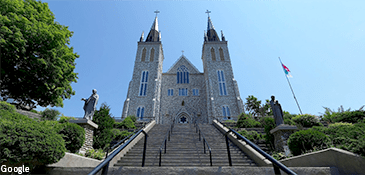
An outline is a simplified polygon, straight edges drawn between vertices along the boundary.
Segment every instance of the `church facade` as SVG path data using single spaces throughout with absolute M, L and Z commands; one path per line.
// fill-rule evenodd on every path
M 159 124 L 167 124 L 172 122 L 181 123 L 211 123 L 213 119 L 226 120 L 237 120 L 237 116 L 244 111 L 243 103 L 240 97 L 238 86 L 233 74 L 230 56 L 228 51 L 227 42 L 222 32 L 220 38 L 215 30 L 209 15 L 207 31 L 204 34 L 204 42 L 202 50 L 203 72 L 201 72 L 183 55 L 173 64 L 167 72 L 163 73 L 162 70 L 164 58 L 160 32 L 158 29 L 158 20 L 156 16 L 150 31 L 146 39 L 142 35 L 138 44 L 132 79 L 129 84 L 128 93 L 123 107 L 122 118 L 132 115 L 136 116 L 140 121 L 154 119 Z

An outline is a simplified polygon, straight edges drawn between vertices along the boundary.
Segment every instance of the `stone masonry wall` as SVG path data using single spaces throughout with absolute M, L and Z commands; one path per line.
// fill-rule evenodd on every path
M 88 125 L 79 125 L 84 128 L 85 132 L 85 141 L 83 145 L 80 149 L 80 152 L 85 152 L 90 149 L 93 149 L 93 136 L 94 128 Z

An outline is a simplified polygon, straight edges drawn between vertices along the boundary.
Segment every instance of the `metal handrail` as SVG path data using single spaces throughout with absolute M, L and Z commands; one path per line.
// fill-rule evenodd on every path
M 145 128 L 142 128 L 129 138 L 129 140 L 122 145 L 111 153 L 110 155 L 105 158 L 103 162 L 102 162 L 91 171 L 88 175 L 93 175 L 97 173 L 103 168 L 102 173 L 102 175 L 106 175 L 108 172 L 109 163 L 115 156 L 119 154 L 120 150 L 121 151 L 127 146 L 141 133 L 142 133 L 145 135 L 145 139 L 143 155 L 142 162 L 142 167 L 144 166 L 146 149 L 147 136 L 148 136 L 146 132 L 143 129 Z M 126 138 L 119 142 L 117 143 L 119 144 L 126 140 Z M 114 144 L 113 148 L 115 146 Z
M 273 164 L 275 174 L 281 174 L 279 168 L 288 174 L 295 175 L 296 175 L 296 173 L 275 159 L 260 148 L 256 145 L 233 129 L 229 128 L 229 131 L 226 132 L 227 149 L 229 158 L 230 158 L 230 154 L 228 144 L 228 134 L 231 132 L 235 134 L 236 136 L 243 140 L 254 149 L 267 159 Z M 225 126 L 223 123 L 217 120 L 215 121 L 217 121 L 224 126 Z M 231 159 L 230 162 L 230 166 L 232 166 L 231 163 Z
M 206 144 L 208 148 L 210 157 L 210 166 L 212 166 L 212 161 L 211 148 L 205 138 L 203 133 L 202 133 L 200 128 L 198 124 L 195 122 L 196 130 L 196 134 L 199 130 L 199 141 L 201 141 L 201 135 L 203 138 L 203 144 L 204 150 L 204 154 L 206 154 L 206 150 L 205 145 Z
M 171 124 L 169 129 L 166 135 L 164 140 L 161 145 L 159 149 L 159 166 L 161 166 L 161 162 L 162 154 L 163 144 L 164 146 L 164 154 L 166 154 L 166 150 L 167 140 L 170 141 L 170 136 L 172 133 L 173 128 L 174 126 L 175 120 L 173 120 L 172 124 Z

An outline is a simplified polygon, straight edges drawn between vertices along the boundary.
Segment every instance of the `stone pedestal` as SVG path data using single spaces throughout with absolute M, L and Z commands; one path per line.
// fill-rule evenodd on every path
M 284 152 L 286 152 L 285 153 L 287 157 L 290 153 L 290 151 L 288 147 L 287 142 L 288 139 L 291 134 L 298 130 L 299 129 L 295 126 L 282 124 L 278 126 L 270 131 L 270 133 L 274 135 L 275 142 L 274 140 L 275 151 Z
M 93 149 L 93 135 L 94 129 L 97 129 L 98 127 L 99 126 L 90 120 L 86 119 L 81 119 L 79 120 L 71 120 L 68 122 L 72 123 L 75 123 L 79 125 L 84 128 L 85 132 L 85 141 L 82 147 L 80 148 L 79 153 L 85 154 L 87 150 L 92 149 Z

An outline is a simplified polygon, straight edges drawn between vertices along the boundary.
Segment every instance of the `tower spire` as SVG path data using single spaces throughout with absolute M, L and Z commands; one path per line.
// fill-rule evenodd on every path
M 207 41 L 220 41 L 219 37 L 218 36 L 217 32 L 216 32 L 211 20 L 210 15 L 209 17 L 209 13 L 211 13 L 211 11 L 207 10 L 208 11 L 204 12 L 208 14 L 208 18 L 207 33 Z
M 158 27 L 158 21 L 157 14 L 161 12 L 157 10 L 153 12 L 156 13 L 156 16 L 154 21 L 151 27 L 151 29 L 146 39 L 146 42 L 156 42 L 160 41 L 160 33 Z

